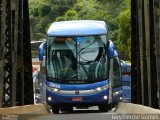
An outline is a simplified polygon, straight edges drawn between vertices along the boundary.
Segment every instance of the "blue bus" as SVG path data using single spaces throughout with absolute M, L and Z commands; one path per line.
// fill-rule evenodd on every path
M 122 84 L 121 63 L 119 59 L 113 43 L 111 40 L 108 40 L 108 29 L 106 24 L 104 21 L 92 20 L 77 20 L 73 21 L 67 21 L 55 22 L 51 24 L 47 33 L 47 37 L 46 42 L 41 44 L 39 48 L 39 59 L 42 63 L 41 65 L 42 73 L 45 74 L 46 84 L 46 100 L 47 104 L 51 106 L 53 113 L 59 113 L 59 110 L 66 111 L 72 111 L 74 106 L 98 106 L 99 110 L 104 112 L 109 110 L 109 105 L 116 102 L 121 101 L 122 97 Z M 46 51 L 45 60 L 43 54 L 45 49 Z
M 122 101 L 125 102 L 131 102 L 131 63 L 127 63 L 121 60 L 122 70 L 122 92 L 123 90 L 122 94 L 123 92 L 122 97 Z

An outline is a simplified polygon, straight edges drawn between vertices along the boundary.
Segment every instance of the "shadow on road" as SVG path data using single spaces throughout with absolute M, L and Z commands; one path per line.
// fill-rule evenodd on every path
M 101 113 L 101 111 L 97 110 L 74 110 L 71 112 L 66 112 L 64 111 L 59 113 L 62 114 L 76 114 L 79 113 L 77 114 L 82 113 Z

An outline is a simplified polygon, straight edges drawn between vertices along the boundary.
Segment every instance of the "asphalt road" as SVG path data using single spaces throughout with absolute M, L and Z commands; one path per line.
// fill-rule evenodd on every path
M 113 110 L 108 112 L 101 112 L 97 109 L 99 108 L 93 107 L 92 108 L 86 109 L 74 109 L 74 111 L 70 113 L 66 112 L 60 112 L 60 114 L 56 114 L 40 115 L 27 115 L 19 116 L 17 120 L 117 120 L 114 117 L 115 114 Z

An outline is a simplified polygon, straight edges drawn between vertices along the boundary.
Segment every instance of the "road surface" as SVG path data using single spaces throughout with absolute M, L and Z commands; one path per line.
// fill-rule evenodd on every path
M 60 112 L 60 114 L 54 114 L 38 115 L 26 115 L 18 116 L 18 119 L 16 120 L 115 120 L 112 118 L 115 118 L 115 112 L 112 110 L 108 112 L 100 112 L 97 107 L 92 107 L 88 109 L 74 109 L 74 111 L 72 112 Z

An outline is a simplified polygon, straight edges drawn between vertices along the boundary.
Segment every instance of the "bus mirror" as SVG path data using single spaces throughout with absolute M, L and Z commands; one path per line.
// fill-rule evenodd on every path
M 113 42 L 110 40 L 107 42 L 109 42 L 108 45 L 109 54 L 108 52 L 110 58 L 113 58 L 115 55 L 115 50 Z
M 122 74 L 128 73 L 127 72 L 127 65 L 125 61 L 121 60 L 120 59 L 121 64 Z
M 118 53 L 115 49 L 114 52 L 114 57 L 118 56 Z
M 43 61 L 44 51 L 44 50 L 46 47 L 46 42 L 43 42 L 39 47 L 39 60 L 42 61 Z

